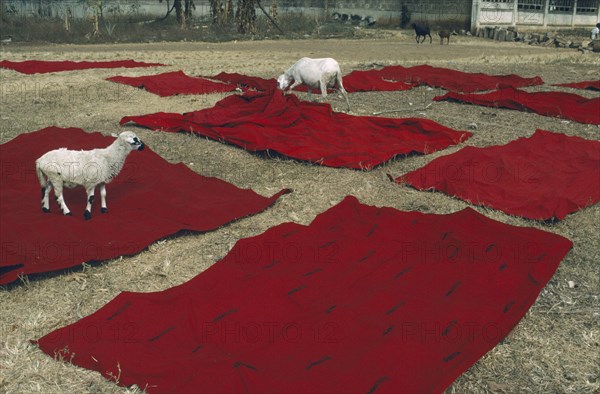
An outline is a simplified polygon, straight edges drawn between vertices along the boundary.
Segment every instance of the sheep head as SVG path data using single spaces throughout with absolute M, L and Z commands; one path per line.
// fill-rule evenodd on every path
M 136 134 L 130 131 L 126 131 L 119 134 L 118 138 L 124 145 L 129 147 L 131 151 L 135 150 L 139 150 L 139 151 L 143 150 L 145 146 L 142 141 L 138 138 Z
M 289 76 L 285 74 L 283 74 L 278 77 L 277 82 L 278 88 L 281 90 L 285 90 L 292 82 L 292 78 Z

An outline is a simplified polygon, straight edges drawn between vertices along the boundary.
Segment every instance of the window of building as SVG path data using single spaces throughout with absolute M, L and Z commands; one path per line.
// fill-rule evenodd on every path
M 577 3 L 577 8 L 576 10 L 577 14 L 587 14 L 585 13 L 595 14 L 598 12 L 599 0 L 578 0 Z
M 549 5 L 549 12 L 552 13 L 562 13 L 567 12 L 571 13 L 573 9 L 573 6 L 574 0 L 550 0 Z
M 543 11 L 544 9 L 545 4 L 545 0 L 518 0 L 518 9 L 521 10 L 538 10 Z

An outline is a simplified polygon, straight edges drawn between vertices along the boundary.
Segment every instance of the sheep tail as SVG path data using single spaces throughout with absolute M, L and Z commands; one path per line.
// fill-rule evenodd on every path
M 36 173 L 41 187 L 46 188 L 48 184 L 48 182 L 45 175 L 38 162 L 36 162 Z

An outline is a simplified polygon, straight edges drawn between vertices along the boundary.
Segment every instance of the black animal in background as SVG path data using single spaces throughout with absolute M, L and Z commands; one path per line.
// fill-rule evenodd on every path
M 450 36 L 452 35 L 456 35 L 458 34 L 454 31 L 446 30 L 441 30 L 437 33 L 440 37 L 440 44 L 443 44 L 444 39 L 447 39 L 447 43 L 449 46 Z
M 421 43 L 425 41 L 427 35 L 430 39 L 430 45 L 432 42 L 432 37 L 430 33 L 430 28 L 428 24 L 424 23 L 412 23 L 410 26 L 414 28 L 416 35 L 416 39 L 417 43 Z M 420 41 L 419 42 L 419 37 L 423 37 L 424 38 Z

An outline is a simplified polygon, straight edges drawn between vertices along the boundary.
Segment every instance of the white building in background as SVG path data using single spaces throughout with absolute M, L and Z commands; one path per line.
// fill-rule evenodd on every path
M 473 0 L 471 20 L 471 30 L 473 31 L 480 27 L 493 26 L 513 26 L 525 29 L 566 29 L 590 27 L 600 23 L 600 0 Z

